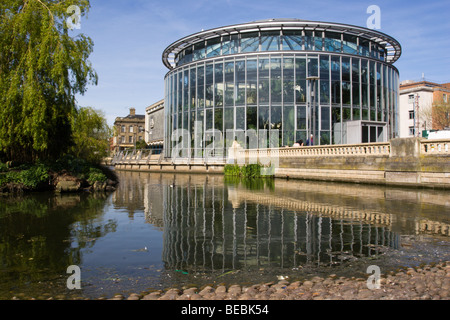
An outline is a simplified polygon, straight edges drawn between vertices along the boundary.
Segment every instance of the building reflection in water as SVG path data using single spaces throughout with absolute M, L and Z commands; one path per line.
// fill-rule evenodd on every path
M 346 217 L 332 212 L 335 208 L 315 204 L 315 211 L 308 207 L 308 202 L 304 202 L 305 207 L 294 210 L 290 209 L 288 203 L 284 206 L 270 203 L 279 199 L 261 190 L 252 190 L 248 188 L 224 184 L 223 179 L 216 177 L 204 178 L 202 183 L 199 177 L 182 179 L 178 175 L 176 183 L 162 184 L 162 195 L 155 195 L 159 201 L 148 201 L 154 205 L 163 199 L 163 213 L 164 239 L 163 260 L 169 270 L 187 270 L 200 272 L 261 268 L 294 268 L 306 265 L 332 265 L 350 261 L 357 257 L 376 255 L 387 247 L 397 248 L 398 244 L 398 235 L 391 230 L 388 219 L 378 216 L 378 223 L 370 224 L 363 219 L 371 220 L 366 214 L 356 217 L 354 212 Z
M 226 181 L 222 175 L 195 175 L 125 172 L 119 172 L 120 184 L 114 196 L 114 205 L 127 211 L 131 220 L 136 212 L 145 212 L 145 220 L 163 232 L 162 259 L 167 270 L 184 270 L 203 272 L 265 268 L 294 268 L 307 265 L 312 266 L 342 265 L 357 258 L 377 255 L 399 247 L 400 235 L 420 235 L 429 234 L 448 237 L 449 231 L 448 215 L 450 208 L 445 192 L 433 190 L 415 190 L 346 184 L 278 180 L 244 185 L 244 182 Z

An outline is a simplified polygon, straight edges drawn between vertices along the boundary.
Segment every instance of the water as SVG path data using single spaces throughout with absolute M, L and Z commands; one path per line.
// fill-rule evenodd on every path
M 446 191 L 406 189 L 334 183 L 275 180 L 244 182 L 225 178 L 219 175 L 192 175 L 119 172 L 120 185 L 113 194 L 93 194 L 59 195 L 48 193 L 28 195 L 18 198 L 0 197 L 0 298 L 86 298 L 111 297 L 115 294 L 129 294 L 169 288 L 225 284 L 253 284 L 286 278 L 291 281 L 330 274 L 365 277 L 368 265 L 378 265 L 384 273 L 402 266 L 412 266 L 450 259 L 449 240 L 450 200 Z M 81 290 L 67 290 L 67 268 L 72 265 L 79 266 L 81 271 Z

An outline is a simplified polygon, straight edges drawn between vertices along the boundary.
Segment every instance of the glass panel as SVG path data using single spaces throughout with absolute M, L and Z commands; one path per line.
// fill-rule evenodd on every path
M 224 82 L 223 84 L 224 79 L 223 78 L 224 74 L 223 69 L 224 69 L 224 65 L 222 61 L 215 63 L 215 79 L 214 77 L 215 83 L 215 87 L 214 85 L 215 91 L 214 93 L 215 97 L 215 106 L 218 107 L 223 107 L 224 89 Z
M 318 77 L 318 59 L 316 58 L 308 58 L 308 77 Z
M 253 32 L 251 33 L 247 33 L 241 34 L 241 52 L 257 52 L 259 49 L 259 36 L 258 32 Z
M 289 105 L 283 107 L 283 130 L 286 131 L 294 132 L 295 128 L 295 111 L 294 106 Z
M 247 107 L 247 130 L 252 130 L 250 129 L 257 130 L 257 107 Z
M 314 42 L 313 31 L 305 31 L 305 38 L 304 36 L 305 42 L 305 50 L 314 50 L 315 48 Z
M 307 87 L 306 86 L 306 62 L 305 58 L 296 58 L 296 84 L 295 88 L 296 102 L 298 103 L 302 103 L 306 102 Z
M 331 117 L 332 123 L 332 144 L 340 144 L 342 143 L 341 138 L 342 129 L 341 120 L 341 111 L 340 106 L 336 105 L 332 105 L 332 113 Z
M 235 100 L 236 105 L 244 105 L 245 103 L 245 61 L 236 61 L 235 66 L 236 87 L 235 91 L 236 95 L 236 102 Z
M 306 106 L 297 106 L 297 130 L 306 130 L 307 128 L 307 124 L 306 119 L 307 121 L 306 114 Z M 306 142 L 306 140 L 303 141 Z
M 344 34 L 343 37 L 343 51 L 344 53 L 353 54 L 357 54 L 357 37 L 352 35 L 346 34 Z
M 235 94 L 234 92 L 235 86 L 234 79 L 235 81 L 234 70 L 234 62 L 226 62 L 225 65 L 225 102 L 224 100 L 225 106 L 234 106 L 234 98 Z
M 351 113 L 351 108 L 349 107 L 343 107 L 342 112 L 343 121 L 350 121 L 351 119 L 352 111 Z
M 239 44 L 239 40 L 238 35 L 232 35 L 228 36 L 223 36 L 222 45 L 222 53 L 223 55 L 232 54 L 238 53 Z
M 196 102 L 197 98 L 196 93 L 196 71 L 197 71 L 195 67 L 190 69 L 190 106 L 191 108 L 195 108 L 196 106 Z
M 294 59 L 292 58 L 284 58 L 283 61 L 283 99 L 284 103 L 293 103 L 294 101 Z
M 178 89 L 177 107 L 178 112 L 182 111 L 183 93 L 183 79 L 182 72 L 181 70 L 178 74 L 178 85 L 177 89 Z
M 205 42 L 201 42 L 194 45 L 194 51 L 193 56 L 194 54 L 194 60 L 199 60 L 205 58 Z
M 293 146 L 294 142 L 295 142 L 294 139 L 295 131 L 283 131 L 283 142 L 282 146 L 288 147 Z
M 320 56 L 320 79 L 322 80 L 326 80 L 328 81 L 330 77 L 330 68 L 329 57 L 327 56 Z
M 253 105 L 257 103 L 257 61 L 255 60 L 247 60 L 247 104 L 249 105 Z
M 371 45 L 371 51 L 370 55 L 373 59 L 374 58 L 378 59 L 378 45 L 372 42 Z
M 214 72 L 214 68 L 213 64 L 207 64 L 206 67 L 205 96 L 206 103 L 205 106 L 208 107 L 212 107 L 213 105 L 214 88 L 213 85 Z
M 329 145 L 330 143 L 330 132 L 328 131 L 321 131 L 320 134 L 320 145 Z
M 280 49 L 280 32 L 278 31 L 271 31 L 269 32 L 261 32 L 261 51 L 279 51 Z
M 281 131 L 282 129 L 282 110 L 281 106 L 272 106 L 271 109 L 271 128 L 269 129 L 277 129 Z
M 360 105 L 360 84 L 358 83 L 353 83 L 352 86 L 352 98 L 353 106 L 359 107 Z
M 283 31 L 282 43 L 283 45 L 283 50 L 292 50 L 301 51 L 302 49 L 302 35 L 301 31 L 285 30 L 287 31 Z
M 272 106 L 271 109 L 271 130 L 279 130 L 279 138 L 278 145 L 282 147 L 282 129 L 283 131 L 282 122 L 282 107 L 280 106 Z
M 306 131 L 302 130 L 297 130 L 296 133 L 296 141 L 300 141 L 300 144 L 303 143 L 303 145 L 306 145 Z
M 187 68 L 183 73 L 183 109 L 184 111 L 188 110 L 189 106 L 189 71 Z
M 321 107 L 321 130 L 330 130 L 330 107 Z
M 236 107 L 236 130 L 245 130 L 245 107 Z
M 213 129 L 213 109 L 206 109 L 205 127 L 205 130 Z
M 232 108 L 225 108 L 224 111 L 224 132 L 226 132 L 226 130 L 233 130 L 234 128 L 234 108 L 230 107 Z
M 359 49 L 360 55 L 368 57 L 370 56 L 369 45 L 370 41 L 362 38 L 359 38 Z
M 205 67 L 203 66 L 199 66 L 197 72 L 197 93 L 198 97 L 197 106 L 199 108 L 204 108 L 205 103 L 204 94 L 204 86 L 205 74 L 204 76 Z
M 212 57 L 219 56 L 221 53 L 221 41 L 220 36 L 219 38 L 215 38 L 213 39 L 207 40 L 206 53 L 206 57 Z
M 325 40 L 324 45 L 325 47 L 325 51 L 336 52 L 341 52 L 341 35 L 340 33 L 330 32 L 325 32 Z
M 360 82 L 359 75 L 359 61 L 361 60 L 354 58 L 352 58 L 352 82 L 354 83 L 358 83 Z
M 315 31 L 314 46 L 316 51 L 322 51 L 323 42 L 322 33 L 324 32 Z
M 330 102 L 330 82 L 325 80 L 320 80 L 320 104 L 329 104 Z
M 214 129 L 221 131 L 219 132 L 224 132 L 223 129 L 223 109 L 219 108 L 216 108 L 214 111 Z
M 259 96 L 259 103 L 262 104 L 266 103 L 267 105 L 269 102 L 269 95 L 270 91 L 269 82 L 269 71 L 270 73 L 269 66 L 270 66 L 269 59 L 259 59 L 259 92 L 258 90 Z
M 342 81 L 350 81 L 350 58 L 346 57 L 342 57 Z
M 343 80 L 342 85 L 342 101 L 343 105 L 346 105 L 350 106 L 351 104 L 351 86 L 350 82 L 344 82 Z
M 271 76 L 270 74 L 271 82 L 271 102 L 274 103 L 281 103 L 282 101 L 282 90 L 281 86 L 282 82 L 281 77 L 281 58 L 272 58 L 271 61 Z
M 270 119 L 269 110 L 269 106 L 261 106 L 258 108 L 259 116 L 259 129 L 264 129 L 269 130 Z
M 353 120 L 361 120 L 360 107 L 358 106 L 353 106 Z

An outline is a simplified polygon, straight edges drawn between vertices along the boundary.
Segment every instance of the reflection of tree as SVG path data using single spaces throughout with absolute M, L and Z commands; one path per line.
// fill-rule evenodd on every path
M 107 195 L 103 194 L 90 195 L 86 194 L 78 195 L 57 195 L 51 194 L 28 195 L 22 198 L 11 198 L 1 199 L 0 214 L 0 265 L 14 278 L 17 285 L 30 282 L 43 281 L 53 278 L 65 273 L 68 266 L 81 264 L 82 259 L 82 250 L 93 245 L 98 238 L 115 230 L 115 222 L 110 221 L 104 227 L 101 218 Z

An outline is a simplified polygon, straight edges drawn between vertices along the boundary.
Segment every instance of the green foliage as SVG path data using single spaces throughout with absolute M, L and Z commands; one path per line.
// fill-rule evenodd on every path
M 78 109 L 72 116 L 72 125 L 74 145 L 68 151 L 77 158 L 81 158 L 93 163 L 100 163 L 101 160 L 108 155 L 109 149 L 109 139 L 112 134 L 112 131 L 107 124 L 106 119 L 101 111 L 96 110 L 90 107 Z
M 90 168 L 89 174 L 87 179 L 90 184 L 94 184 L 96 182 L 105 182 L 107 179 L 106 175 L 99 169 L 95 168 Z
M 240 176 L 241 174 L 241 170 L 239 166 L 237 165 L 230 165 L 228 164 L 224 166 L 224 172 L 225 176 Z
M 87 0 L 69 0 L 65 1 L 39 0 L 18 1 L 14 0 L 1 0 L 0 5 L 0 124 L 0 152 L 4 154 L 8 160 L 27 162 L 49 159 L 56 159 L 67 150 L 72 143 L 70 116 L 74 114 L 76 105 L 75 94 L 84 94 L 89 83 L 97 84 L 97 75 L 87 59 L 93 50 L 93 41 L 81 33 L 72 38 L 65 21 L 71 15 L 66 12 L 70 5 L 80 6 L 82 16 L 86 15 L 91 3 Z
M 257 164 L 248 164 L 250 165 L 246 165 L 242 166 L 241 171 L 241 175 L 245 178 L 257 178 L 261 176 L 260 171 L 261 173 L 261 165 Z
M 136 144 L 136 149 L 146 149 L 147 147 L 147 143 L 143 140 L 139 140 L 141 141 L 137 141 Z
M 237 165 L 233 165 L 227 164 L 224 168 L 224 175 L 230 177 L 254 178 L 272 177 L 274 174 L 273 167 L 265 167 L 258 164 L 250 164 L 241 166 Z
M 21 166 L 18 170 L 10 171 L 6 173 L 0 175 L 0 185 L 11 182 L 22 184 L 26 187 L 31 188 L 35 188 L 42 184 L 48 184 L 49 175 L 48 173 L 49 169 L 46 165 L 42 164 L 39 164 L 28 167 L 26 166 Z
M 7 164 L 0 162 L 0 173 L 2 172 L 6 172 L 8 171 L 8 167 Z
M 103 182 L 109 179 L 116 181 L 118 180 L 114 172 L 105 167 L 99 165 L 88 161 L 84 159 L 76 158 L 71 155 L 66 155 L 57 161 L 51 168 L 55 171 L 60 171 L 64 170 L 81 179 L 86 180 L 90 183 L 97 181 Z

